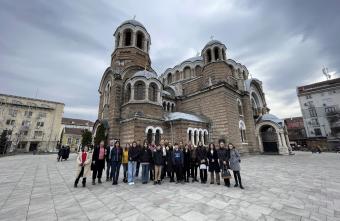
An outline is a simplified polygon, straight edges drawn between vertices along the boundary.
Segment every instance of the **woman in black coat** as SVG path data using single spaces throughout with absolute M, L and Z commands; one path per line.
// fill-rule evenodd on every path
M 174 182 L 174 171 L 172 157 L 173 159 L 173 150 L 172 146 L 166 146 L 166 156 L 165 160 L 167 172 L 169 174 L 170 178 L 170 182 Z
M 210 142 L 208 152 L 207 151 L 207 156 L 209 164 L 209 169 L 211 180 L 210 184 L 214 184 L 214 174 L 216 174 L 216 181 L 217 185 L 220 185 L 220 168 L 218 156 L 217 151 L 214 144 Z
M 185 145 L 183 152 L 184 158 L 184 163 L 183 174 L 184 180 L 185 182 L 189 182 L 190 172 L 191 151 L 190 150 L 188 145 Z
M 217 152 L 219 160 L 219 165 L 222 173 L 224 168 L 229 169 L 229 164 L 230 152 L 229 148 L 226 148 L 224 139 L 220 139 L 222 140 L 219 140 L 219 145 L 217 149 Z M 225 186 L 230 187 L 230 178 L 224 178 L 224 182 Z M 221 175 L 222 177 L 222 174 Z
M 207 181 L 207 169 L 206 167 L 208 163 L 207 160 L 207 151 L 205 147 L 203 145 L 201 141 L 200 141 L 196 150 L 196 152 L 197 162 L 199 163 L 200 171 L 200 179 L 202 184 L 205 184 Z

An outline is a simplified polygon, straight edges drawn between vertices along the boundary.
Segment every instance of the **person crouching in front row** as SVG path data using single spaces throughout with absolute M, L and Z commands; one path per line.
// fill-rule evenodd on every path
M 158 145 L 156 146 L 156 150 L 153 154 L 153 160 L 155 169 L 154 180 L 154 185 L 159 184 L 161 184 L 161 176 L 162 166 L 164 163 L 163 152 L 160 145 Z
M 82 152 L 79 152 L 76 160 L 77 164 L 77 168 L 76 179 L 74 183 L 74 187 L 77 188 L 77 185 L 81 177 L 83 178 L 82 183 L 83 187 L 87 186 L 86 185 L 86 177 L 91 176 L 91 157 L 89 153 L 86 151 L 88 151 L 88 147 L 86 146 L 84 146 L 81 151 Z
M 111 176 L 113 179 L 112 185 L 117 185 L 118 183 L 119 173 L 122 160 L 123 151 L 120 145 L 120 142 L 118 141 L 116 141 L 112 150 L 111 151 Z

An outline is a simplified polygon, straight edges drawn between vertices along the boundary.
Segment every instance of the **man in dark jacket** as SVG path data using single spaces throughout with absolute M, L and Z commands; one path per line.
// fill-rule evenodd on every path
M 116 141 L 114 145 L 114 147 L 111 151 L 110 155 L 111 163 L 111 176 L 113 179 L 113 181 L 112 185 L 117 185 L 118 183 L 119 173 L 122 160 L 122 156 L 123 150 L 120 146 L 120 142 L 118 141 Z
M 199 142 L 199 144 L 196 150 L 197 161 L 199 162 L 200 168 L 200 179 L 202 184 L 206 183 L 207 181 L 207 167 L 206 169 L 207 163 L 207 152 L 206 148 L 202 145 L 202 142 Z
M 223 176 L 223 170 L 226 169 L 224 168 L 229 169 L 229 163 L 230 153 L 230 149 L 225 147 L 225 141 L 224 139 L 220 139 L 219 142 L 219 149 L 217 149 L 218 156 L 219 160 L 219 164 L 221 171 L 221 176 Z M 224 179 L 225 186 L 230 187 L 230 179 Z
M 134 183 L 134 179 L 136 168 L 137 160 L 138 162 L 139 158 L 140 151 L 138 147 L 136 142 L 134 141 L 129 149 L 128 154 L 128 181 L 129 185 L 133 185 Z
M 197 168 L 199 167 L 199 163 L 197 159 L 197 150 L 195 146 L 194 148 L 194 146 L 190 144 L 190 162 L 191 172 L 192 182 L 198 182 L 197 177 Z
M 112 172 L 111 163 L 112 165 L 111 158 L 111 151 L 114 147 L 114 140 L 110 140 L 110 145 L 105 149 L 107 149 L 106 160 L 106 181 L 107 181 L 111 180 L 112 182 Z
M 157 145 L 156 150 L 153 154 L 153 161 L 155 168 L 155 174 L 154 181 L 154 185 L 159 184 L 161 184 L 161 174 L 162 166 L 164 163 L 163 152 L 160 145 Z
M 141 150 L 140 153 L 139 161 L 142 167 L 142 183 L 146 185 L 149 179 L 149 169 L 150 163 L 152 160 L 152 153 L 147 143 L 144 143 L 144 145 Z
M 139 158 L 138 158 L 136 166 L 136 171 L 135 176 L 138 177 L 139 175 L 140 166 L 140 162 Z M 137 146 L 139 150 L 140 152 L 142 148 L 142 146 L 140 140 L 137 140 Z
M 98 182 L 99 184 L 103 182 L 101 182 L 102 172 L 105 167 L 106 152 L 106 148 L 104 146 L 104 141 L 101 141 L 99 145 L 99 147 L 95 147 L 92 156 L 92 160 L 91 169 L 93 170 L 92 177 L 92 185 L 95 185 L 95 179 L 98 178 Z
M 178 144 L 176 142 L 174 146 L 173 157 L 173 165 L 175 169 L 176 177 L 176 183 L 182 182 L 182 174 L 184 163 L 184 158 L 183 153 L 179 148 Z
M 188 145 L 185 145 L 183 152 L 184 158 L 184 162 L 183 173 L 184 177 L 183 177 L 185 182 L 189 182 L 190 173 L 190 169 L 191 153 Z
M 170 178 L 170 182 L 174 182 L 174 176 L 173 159 L 173 150 L 172 146 L 168 146 L 170 145 L 166 146 L 166 159 L 165 157 L 166 170 Z M 162 152 L 163 154 L 163 151 Z

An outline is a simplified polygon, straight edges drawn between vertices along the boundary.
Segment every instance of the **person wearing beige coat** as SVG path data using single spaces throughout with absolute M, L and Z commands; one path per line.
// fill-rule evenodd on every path
M 76 161 L 77 168 L 76 171 L 76 179 L 74 183 L 74 187 L 76 188 L 80 178 L 83 177 L 82 184 L 84 188 L 86 185 L 86 177 L 90 177 L 91 175 L 91 160 L 92 162 L 91 156 L 92 154 L 88 152 L 88 149 L 86 145 L 85 147 L 83 147 L 81 152 L 79 152 Z

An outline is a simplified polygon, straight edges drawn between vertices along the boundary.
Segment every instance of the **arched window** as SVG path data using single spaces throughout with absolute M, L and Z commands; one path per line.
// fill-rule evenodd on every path
M 147 141 L 150 145 L 152 142 L 153 133 L 151 132 L 153 132 L 152 129 L 148 129 L 147 134 Z
M 191 77 L 191 71 L 190 67 L 185 67 L 183 71 L 183 78 L 186 79 Z
M 170 103 L 167 103 L 167 111 L 171 112 L 170 111 Z
M 180 72 L 178 71 L 177 70 L 175 74 L 176 80 L 177 81 L 181 80 L 180 79 Z
M 207 131 L 204 131 L 204 145 L 208 143 L 208 135 Z
M 202 142 L 202 131 L 199 131 L 199 142 Z
M 116 47 L 119 47 L 120 45 L 120 33 L 118 33 L 116 40 Z
M 130 29 L 126 29 L 124 32 L 124 46 L 131 46 L 132 40 L 132 30 Z
M 144 41 L 145 38 L 143 33 L 139 31 L 137 33 L 136 46 L 141 49 L 143 49 L 143 45 Z
M 135 92 L 134 96 L 135 100 L 144 100 L 145 98 L 145 83 L 142 81 L 137 81 L 134 86 L 134 94 Z
M 216 61 L 219 60 L 220 60 L 219 52 L 219 48 L 217 47 L 215 47 L 214 50 L 214 56 Z
M 158 87 L 153 81 L 151 84 L 150 82 L 149 89 L 149 100 L 155 102 L 157 102 L 157 97 Z
M 226 60 L 226 56 L 224 48 L 222 48 L 222 52 L 223 60 Z
M 202 70 L 201 66 L 197 65 L 195 68 L 195 72 L 196 76 L 200 76 L 202 72 Z
M 208 49 L 207 52 L 207 61 L 210 62 L 212 61 L 212 56 L 211 49 Z
M 194 134 L 194 145 L 197 145 L 197 131 L 195 129 Z
M 188 137 L 188 141 L 190 142 L 187 142 L 192 144 L 192 130 L 189 130 Z
M 163 109 L 166 110 L 166 105 L 167 107 L 165 100 L 163 103 Z
M 240 116 L 243 116 L 243 112 L 242 105 L 241 101 L 238 99 L 237 98 L 238 112 Z
M 171 112 L 174 112 L 175 108 L 175 105 L 173 103 L 171 106 Z
M 246 136 L 246 128 L 244 123 L 241 119 L 239 122 L 239 127 L 241 138 L 241 142 L 244 143 L 247 141 Z
M 104 95 L 103 106 L 104 106 L 109 104 L 110 96 L 111 88 L 111 84 L 112 83 L 108 82 L 105 87 L 104 91 Z
M 167 77 L 168 84 L 171 84 L 172 82 L 172 75 L 170 72 Z
M 257 116 L 258 115 L 257 112 L 257 106 L 255 101 L 252 97 L 251 99 L 251 105 L 253 113 L 253 116 Z
M 125 91 L 125 102 L 128 102 L 131 98 L 131 84 L 128 84 Z
M 242 74 L 243 72 L 243 79 L 245 79 L 246 81 L 247 77 L 246 72 L 243 70 Z
M 155 135 L 155 144 L 158 145 L 160 144 L 161 136 L 160 130 L 158 129 L 157 128 Z

